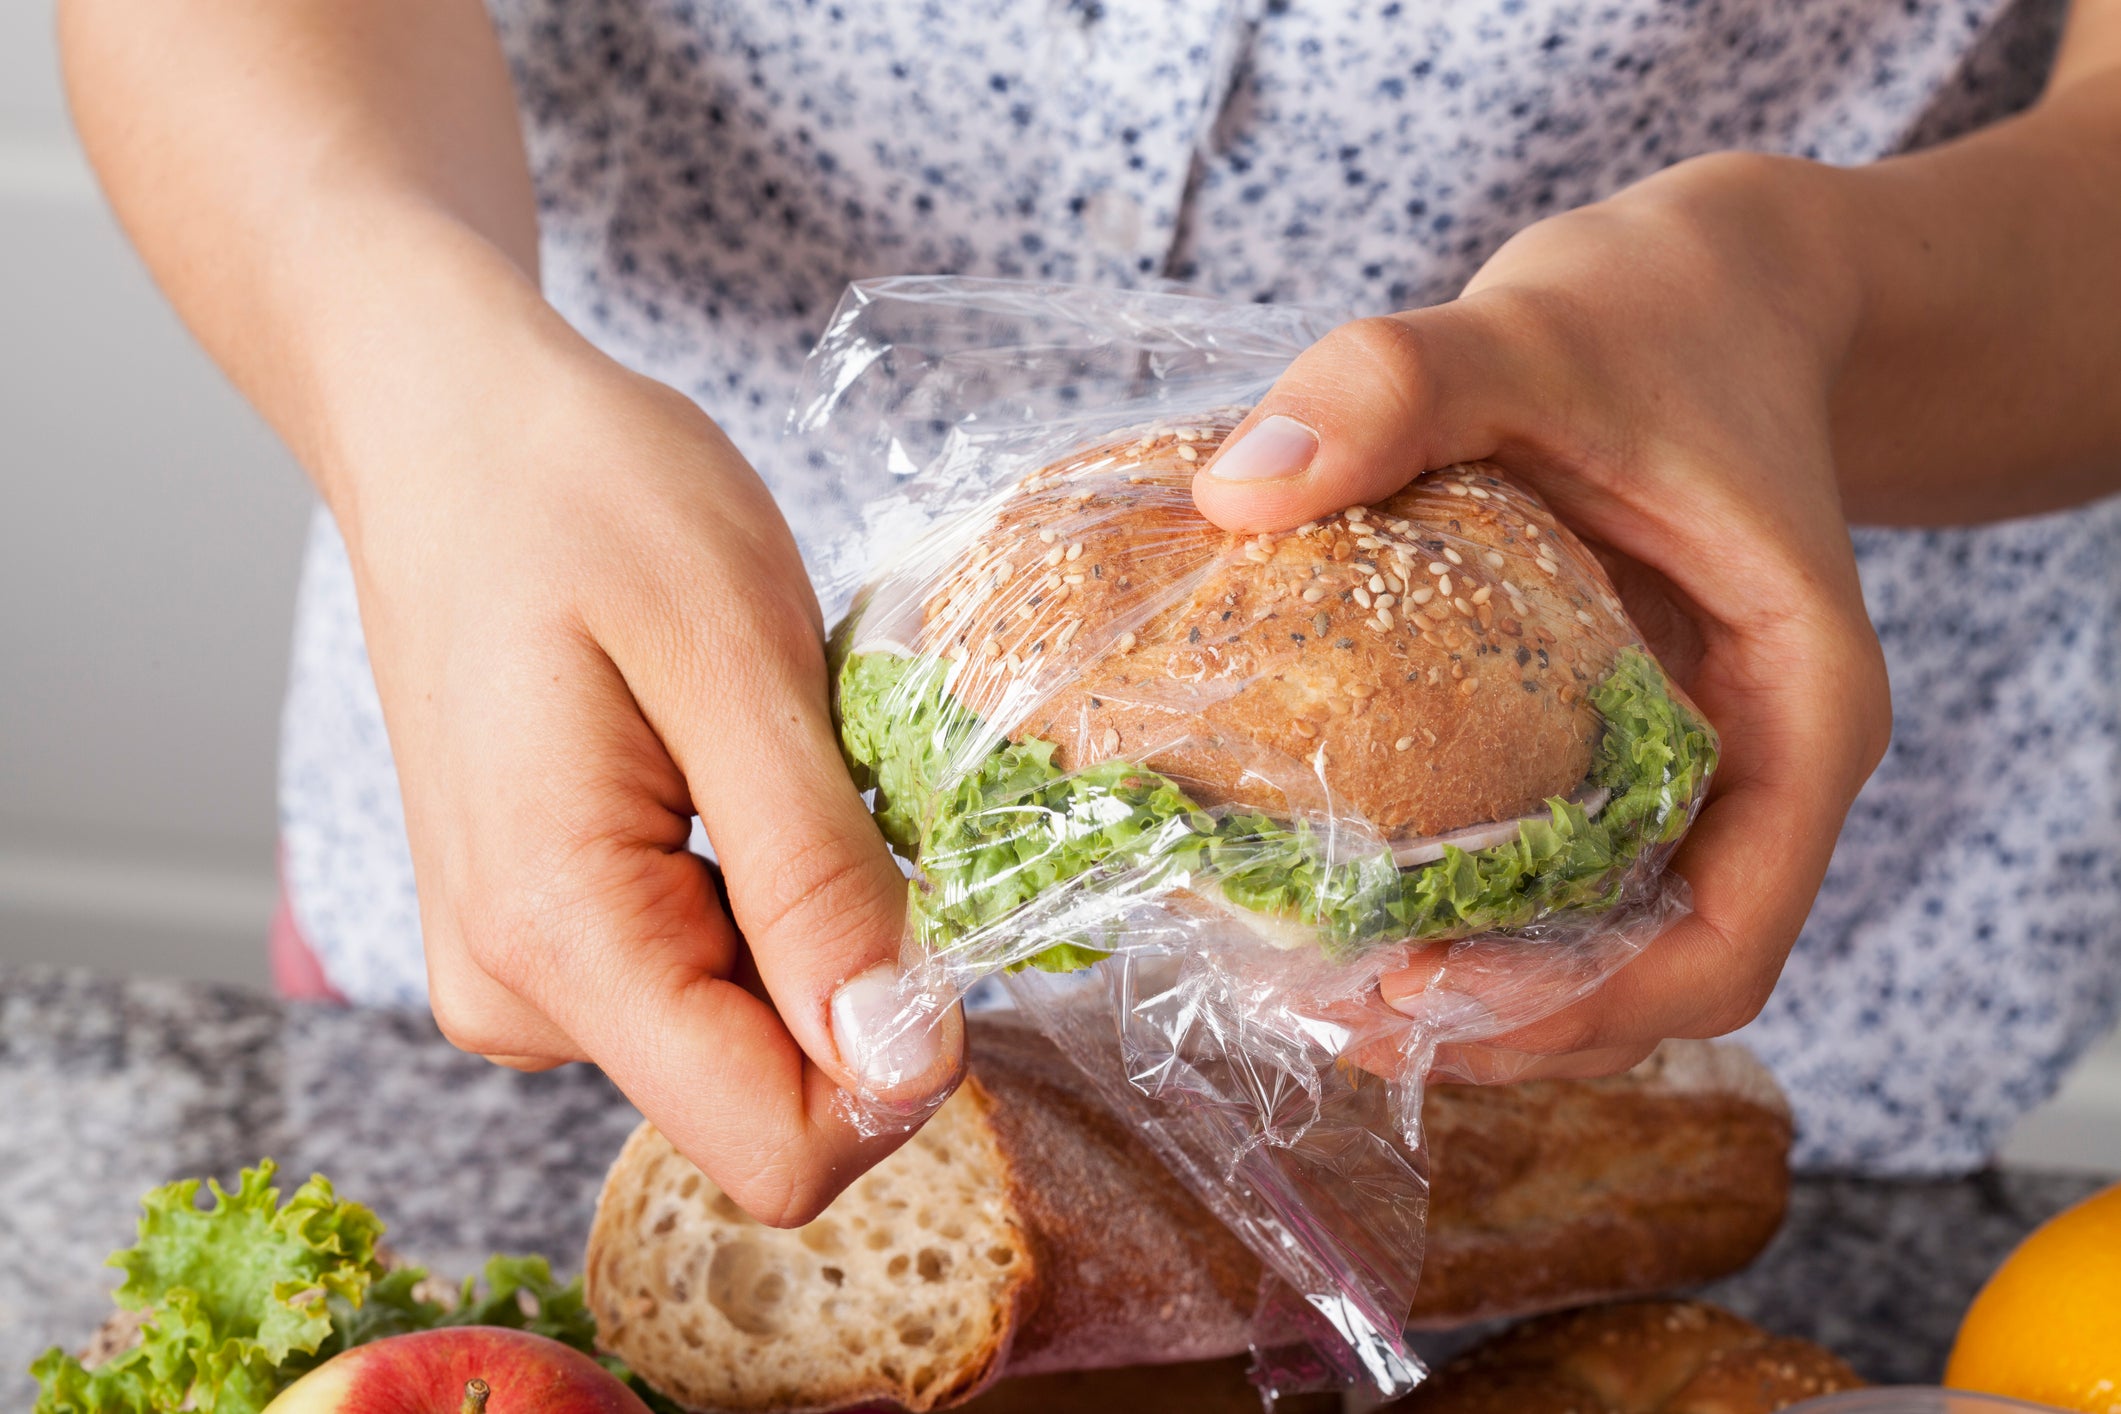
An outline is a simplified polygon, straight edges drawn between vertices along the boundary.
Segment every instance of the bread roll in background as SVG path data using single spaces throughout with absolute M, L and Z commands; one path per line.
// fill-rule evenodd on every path
M 1819 1395 L 1863 1387 L 1864 1382 L 1838 1357 L 1811 1342 L 1776 1337 L 1720 1308 L 1696 1302 L 1650 1301 L 1598 1306 L 1535 1319 L 1503 1333 L 1455 1359 L 1414 1393 L 1385 1407 L 1392 1414 L 1770 1414 Z
M 668 1395 L 697 1410 L 805 1412 L 884 1400 L 918 1413 L 964 1401 L 1000 1375 L 1202 1360 L 1242 1352 L 1261 1277 L 1259 1262 L 1201 1207 L 1134 1136 L 1089 1096 L 1087 1083 L 1026 1021 L 991 1015 L 971 1022 L 971 1076 L 922 1132 L 804 1228 L 776 1231 L 753 1222 L 647 1124 L 634 1133 L 605 1182 L 585 1259 L 588 1294 L 605 1345 Z M 1607 1079 L 1488 1087 L 1435 1086 L 1427 1102 L 1433 1186 L 1427 1256 L 1413 1319 L 1430 1327 L 1533 1312 L 1698 1283 L 1737 1269 L 1759 1252 L 1779 1224 L 1787 1192 L 1788 1113 L 1770 1077 L 1739 1047 L 1671 1041 L 1635 1072 Z
M 1411 1319 L 1416 1327 L 1447 1326 L 1686 1286 L 1737 1270 L 1755 1258 L 1780 1225 L 1788 1197 L 1789 1111 L 1774 1078 L 1741 1045 L 1667 1040 L 1647 1061 L 1623 1075 L 1594 1080 L 1497 1086 L 1434 1085 L 1423 1108 L 1432 1166 L 1429 1240 Z

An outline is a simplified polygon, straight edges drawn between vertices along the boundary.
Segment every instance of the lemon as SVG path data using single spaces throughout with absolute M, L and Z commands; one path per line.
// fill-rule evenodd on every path
M 2121 1414 L 2121 1184 L 2068 1209 L 2032 1232 L 1994 1273 L 1965 1314 L 1948 1363 L 1944 1382 L 1951 1387 L 2012 1397 L 2091 1414 Z

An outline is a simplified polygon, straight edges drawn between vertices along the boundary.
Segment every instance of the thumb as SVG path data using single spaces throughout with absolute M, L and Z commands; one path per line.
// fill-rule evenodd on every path
M 1428 470 L 1494 454 L 1502 438 L 1499 425 L 1522 376 L 1474 300 L 1463 300 L 1425 310 L 1360 320 L 1338 327 L 1300 355 L 1197 475 L 1192 486 L 1197 506 L 1208 519 L 1231 531 L 1283 530 L 1355 505 L 1377 502 Z

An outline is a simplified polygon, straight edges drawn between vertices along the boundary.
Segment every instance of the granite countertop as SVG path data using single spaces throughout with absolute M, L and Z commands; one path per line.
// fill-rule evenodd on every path
M 102 1260 L 131 1240 L 138 1196 L 171 1178 L 211 1174 L 230 1182 L 241 1167 L 269 1154 L 295 1177 L 326 1172 L 343 1194 L 378 1209 L 393 1247 L 438 1272 L 464 1274 L 495 1251 L 544 1252 L 570 1271 L 578 1261 L 603 1170 L 639 1117 L 608 1080 L 585 1066 L 521 1075 L 454 1051 L 426 1018 L 284 1004 L 258 993 L 204 984 L 0 966 L 0 1408 L 27 1408 L 34 1388 L 22 1371 L 50 1343 L 77 1346 L 104 1316 L 115 1275 Z M 1813 1176 L 1797 1182 L 1786 1227 L 1755 1266 L 1703 1293 L 1772 1329 L 1826 1343 L 1876 1382 L 1934 1382 L 1960 1314 L 1988 1272 L 2029 1228 L 2102 1184 L 2094 1178 L 1995 1170 L 1957 1181 L 1916 1182 Z

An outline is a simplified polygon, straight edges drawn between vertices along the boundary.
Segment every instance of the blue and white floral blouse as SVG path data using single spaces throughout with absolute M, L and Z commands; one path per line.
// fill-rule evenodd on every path
M 818 489 L 777 458 L 778 431 L 805 351 L 850 278 L 910 272 L 1017 275 L 1119 285 L 1174 278 L 1239 299 L 1311 301 L 1379 312 L 1448 298 L 1506 237 L 1529 221 L 1597 198 L 1687 155 L 1740 146 L 1858 164 L 1987 123 L 2030 100 L 2053 52 L 2059 6 L 1998 0 L 492 0 L 513 69 L 538 189 L 549 296 L 586 334 L 625 362 L 693 394 L 774 483 L 800 538 Z M 1768 1011 L 1744 1033 L 1792 1091 L 1805 1165 L 1945 1172 L 1978 1164 L 2114 1016 L 2121 983 L 2121 502 L 1966 531 L 1859 531 L 1859 561 L 1895 688 L 1895 741 L 1848 823 L 1819 902 Z M 425 980 L 401 807 L 340 538 L 320 512 L 308 554 L 284 732 L 280 803 L 293 914 L 337 989 L 360 1003 L 420 1004 Z

